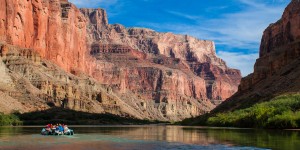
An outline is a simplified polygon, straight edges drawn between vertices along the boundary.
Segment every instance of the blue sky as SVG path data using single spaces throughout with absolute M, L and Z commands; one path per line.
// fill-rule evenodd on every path
M 110 24 L 119 23 L 129 27 L 144 27 L 153 29 L 160 32 L 171 32 L 179 34 L 186 34 L 191 35 L 200 39 L 211 40 L 215 41 L 217 50 L 217 55 L 225 60 L 230 67 L 240 69 L 244 77 L 253 71 L 253 66 L 258 56 L 260 40 L 264 29 L 271 23 L 275 22 L 279 19 L 290 0 L 68 0 L 74 3 L 79 7 L 92 8 L 103 8 L 107 10 Z

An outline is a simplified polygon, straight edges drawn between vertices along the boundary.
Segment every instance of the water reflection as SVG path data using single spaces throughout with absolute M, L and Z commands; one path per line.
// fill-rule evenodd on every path
M 67 149 L 75 147 L 71 149 L 116 149 L 120 150 L 139 149 L 253 149 L 257 148 L 276 149 L 298 149 L 300 145 L 299 131 L 258 130 L 248 129 L 211 128 L 197 127 L 161 126 L 115 126 L 111 127 L 107 126 L 85 126 L 83 127 L 72 127 L 75 131 L 76 135 L 71 137 L 62 136 L 60 137 L 49 136 L 47 137 L 39 135 L 40 127 L 22 127 L 12 128 L 8 127 L 4 128 L 0 128 L 0 149 L 13 149 L 17 148 L 28 149 L 53 149 L 54 146 L 57 149 Z

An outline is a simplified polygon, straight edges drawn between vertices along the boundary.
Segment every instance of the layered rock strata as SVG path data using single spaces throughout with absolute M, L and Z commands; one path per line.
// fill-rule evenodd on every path
M 188 94 L 186 93 L 182 94 L 198 99 L 207 99 L 217 103 L 226 99 L 236 92 L 241 76 L 238 70 L 228 68 L 223 60 L 216 57 L 215 47 L 212 41 L 201 40 L 185 35 L 175 35 L 171 33 L 159 33 L 149 29 L 141 28 L 126 28 L 119 24 L 109 25 L 107 19 L 105 10 L 99 9 L 81 9 L 82 12 L 87 19 L 88 29 L 87 29 L 89 45 L 93 45 L 96 43 L 102 45 L 121 45 L 137 51 L 142 52 L 148 57 L 144 59 L 146 60 L 152 59 L 154 63 L 171 68 L 176 68 L 187 74 L 192 74 L 197 76 L 204 80 L 200 82 L 202 87 L 201 92 L 192 90 L 191 88 L 179 89 L 183 86 L 176 86 L 176 82 L 168 86 L 173 86 L 178 88 L 172 90 L 181 93 L 180 91 L 186 90 L 192 93 L 198 93 L 196 94 Z M 173 60 L 175 62 L 167 64 L 168 61 L 163 59 Z M 107 80 L 100 77 L 95 78 L 99 80 Z M 104 74 L 100 71 L 95 74 Z M 130 85 L 126 84 L 129 89 L 131 89 Z M 103 65 L 101 69 L 105 69 L 105 65 Z M 110 48 L 112 54 L 114 49 Z M 149 68 L 156 68 L 150 65 Z M 114 48 L 118 50 L 123 48 Z M 142 81 L 142 77 L 138 77 Z M 106 75 L 111 73 L 105 73 Z
M 66 72 L 54 64 L 47 60 L 42 59 L 40 55 L 31 49 L 17 47 L 6 44 L 0 44 L 1 50 L 1 71 L 2 69 L 0 85 L 1 89 L 6 95 L 10 99 L 18 100 L 18 105 L 3 112 L 8 112 L 12 110 L 23 112 L 38 111 L 47 109 L 53 107 L 61 107 L 76 110 L 97 113 L 109 113 L 124 116 L 133 116 L 141 119 L 142 115 L 131 108 L 111 92 L 111 89 L 105 88 L 95 80 L 85 75 L 75 76 L 72 74 Z M 1 97 L 1 102 L 3 101 Z
M 42 58 L 38 53 L 31 49 L 18 47 L 2 43 L 0 46 L 1 61 L 0 68 L 2 70 L 0 84 L 0 91 L 3 96 L 0 100 L 1 107 L 1 111 L 7 113 L 17 111 L 23 113 L 23 112 L 38 111 L 48 109 L 52 107 L 61 107 L 69 109 L 94 113 L 109 113 L 127 117 L 133 117 L 141 119 L 177 120 L 193 115 L 200 114 L 208 111 L 214 106 L 204 101 L 200 101 L 186 97 L 182 97 L 181 101 L 175 102 L 168 102 L 167 98 L 162 101 L 148 101 L 140 97 L 136 98 L 127 92 L 123 95 L 118 93 L 114 93 L 111 85 L 107 86 L 103 83 L 101 84 L 96 80 L 83 74 L 74 75 L 63 70 L 59 67 L 51 62 Z M 127 59 L 133 55 L 128 55 Z M 159 75 L 160 70 L 156 71 Z M 201 108 L 196 107 L 198 104 Z
M 98 113 L 110 112 L 116 114 L 126 114 L 140 118 L 164 120 L 177 120 L 202 114 L 210 110 L 237 91 L 237 87 L 241 76 L 238 70 L 228 68 L 223 60 L 216 57 L 214 42 L 201 40 L 185 35 L 175 35 L 171 33 L 159 33 L 149 29 L 139 28 L 126 28 L 120 24 L 109 25 L 106 13 L 103 9 L 78 9 L 66 0 L 30 0 L 26 1 L 16 0 L 0 0 L 0 41 L 4 42 L 1 51 L 3 61 L 12 75 L 21 73 L 21 76 L 25 76 L 26 83 L 22 89 L 32 88 L 44 94 L 31 95 L 33 99 L 27 108 L 33 108 L 23 111 L 31 111 L 36 108 L 41 109 L 40 105 L 45 105 L 45 110 L 49 100 L 55 106 L 59 106 L 61 101 L 68 97 L 72 102 L 65 103 L 67 108 Z M 16 53 L 20 56 L 13 54 L 13 58 L 20 59 L 26 57 L 25 61 L 34 61 L 29 65 L 10 65 L 11 59 L 7 54 L 11 53 Z M 41 72 L 45 73 L 45 68 L 49 67 L 49 63 L 55 71 L 50 73 L 51 78 L 46 78 L 48 75 L 35 75 Z M 5 47 L 5 45 L 16 45 L 19 52 L 14 52 Z M 110 107 L 119 106 L 111 112 L 101 102 L 108 101 Z M 73 79 L 72 87 L 62 86 L 69 82 L 70 75 Z M 81 76 L 88 78 L 85 82 L 79 83 Z M 23 102 L 21 97 L 11 97 Z M 110 97 L 99 101 L 99 97 Z M 104 96 L 101 91 L 106 91 L 110 89 Z M 17 83 L 13 81 L 16 86 L 22 86 Z M 45 66 L 39 62 L 46 62 Z M 98 85 L 95 90 L 93 84 Z M 61 79 L 57 80 L 58 75 Z

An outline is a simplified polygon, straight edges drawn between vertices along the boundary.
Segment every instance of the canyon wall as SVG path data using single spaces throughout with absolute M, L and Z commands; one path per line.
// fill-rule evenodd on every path
M 187 35 L 177 35 L 170 33 L 159 33 L 150 29 L 138 28 L 126 28 L 119 24 L 109 25 L 105 9 L 79 9 L 66 0 L 0 0 L 0 41 L 4 42 L 1 51 L 6 68 L 11 72 L 10 76 L 21 73 L 21 77 L 27 82 L 23 88 L 36 87 L 41 94 L 29 94 L 33 98 L 42 103 L 34 104 L 35 100 L 31 100 L 30 106 L 25 108 L 34 108 L 23 111 L 33 111 L 33 109 L 45 109 L 51 106 L 60 106 L 66 97 L 72 101 L 66 104 L 66 108 L 99 113 L 107 112 L 122 115 L 126 114 L 133 117 L 150 119 L 167 120 L 177 120 L 202 114 L 209 111 L 221 102 L 225 100 L 237 91 L 241 76 L 239 71 L 227 67 L 225 62 L 216 56 L 215 47 L 213 41 L 200 40 Z M 24 58 L 37 60 L 39 67 L 44 61 L 52 65 L 55 71 L 50 73 L 51 79 L 44 79 L 40 77 L 45 75 L 35 75 L 43 68 L 33 67 L 35 63 L 29 65 L 11 64 L 11 52 L 16 59 Z M 86 77 L 86 81 L 72 83 L 71 87 L 64 85 L 69 83 L 69 77 L 76 78 Z M 102 101 L 108 101 L 109 105 L 103 106 Z M 110 112 L 108 107 L 119 107 Z M 20 97 L 11 97 L 23 102 Z M 13 79 L 14 86 L 20 86 Z M 106 90 L 106 96 L 99 94 Z M 22 49 L 26 49 L 31 52 L 28 54 Z M 18 48 L 4 48 L 15 46 Z M 93 88 L 96 83 L 98 88 Z M 44 108 L 39 107 L 46 104 Z M 57 80 L 58 75 L 61 79 Z M 13 49 L 17 49 L 15 53 Z
M 255 64 L 253 73 L 242 79 L 238 92 L 216 110 L 229 110 L 233 109 L 247 106 L 263 101 L 268 100 L 273 97 L 279 95 L 289 93 L 295 93 L 300 92 L 300 53 L 300 2 L 297 0 L 292 0 L 283 13 L 282 18 L 275 23 L 271 24 L 264 32 L 262 37 L 260 49 L 260 55 Z
M 159 33 L 150 29 L 142 28 L 126 28 L 119 24 L 109 25 L 107 19 L 105 10 L 100 9 L 81 9 L 82 12 L 87 19 L 88 27 L 88 38 L 89 45 L 95 44 L 106 45 L 114 44 L 123 45 L 132 48 L 132 51 L 137 50 L 135 51 L 143 52 L 146 56 L 141 63 L 138 63 L 141 66 L 147 67 L 147 70 L 141 68 L 137 68 L 142 72 L 147 72 L 151 71 L 151 68 L 155 70 L 159 69 L 165 72 L 175 72 L 180 71 L 191 76 L 189 78 L 197 81 L 189 81 L 189 82 L 198 84 L 191 84 L 188 86 L 178 86 L 177 80 L 187 80 L 183 74 L 173 78 L 168 84 L 164 84 L 164 81 L 168 81 L 168 76 L 162 74 L 162 86 L 169 92 L 175 91 L 169 95 L 179 94 L 198 99 L 208 99 L 214 102 L 219 103 L 229 97 L 236 92 L 241 76 L 238 70 L 228 68 L 223 60 L 216 57 L 216 52 L 214 43 L 212 41 L 200 40 L 187 35 L 177 35 L 170 33 Z M 132 91 L 133 87 L 140 84 L 127 84 L 126 81 L 139 81 L 147 83 L 142 76 L 138 77 L 136 76 L 134 80 L 125 75 L 125 78 L 115 74 L 118 78 L 117 80 L 125 80 L 126 89 L 121 89 L 122 92 L 128 89 Z M 96 75 L 103 74 L 107 75 L 111 73 L 105 72 L 105 71 L 109 65 L 103 65 L 93 73 L 95 78 L 103 82 L 108 81 L 107 79 Z M 121 64 L 127 64 L 123 67 L 134 67 L 137 63 L 130 63 L 130 61 L 126 61 Z M 150 82 L 157 81 L 158 75 L 155 78 L 147 77 Z M 108 60 L 98 59 L 96 64 L 104 63 Z M 110 62 L 114 66 L 121 66 L 116 62 Z M 155 91 L 155 86 L 149 91 Z M 171 99 L 176 99 L 176 96 L 171 96 Z M 106 55 L 104 52 L 98 55 Z

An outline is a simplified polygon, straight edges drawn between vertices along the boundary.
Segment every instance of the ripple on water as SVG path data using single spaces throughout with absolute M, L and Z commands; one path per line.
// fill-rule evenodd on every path
M 237 147 L 219 144 L 203 145 L 188 144 L 176 142 L 172 142 L 149 140 L 138 140 L 121 137 L 108 135 L 96 134 L 77 134 L 73 136 L 43 136 L 35 134 L 30 135 L 20 135 L 2 138 L 0 138 L 0 149 L 54 149 L 58 150 L 63 149 L 70 149 L 74 150 L 81 149 L 87 149 L 91 150 L 96 149 L 123 150 L 177 150 L 205 150 L 209 149 L 224 150 L 246 150 L 250 149 L 257 150 L 263 150 L 263 149 L 252 147 Z

